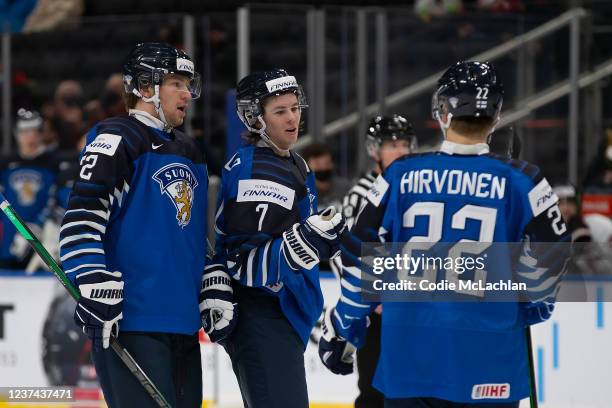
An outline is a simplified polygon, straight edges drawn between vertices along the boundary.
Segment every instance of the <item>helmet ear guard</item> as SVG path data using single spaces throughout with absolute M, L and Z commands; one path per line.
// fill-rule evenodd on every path
M 248 100 L 237 100 L 237 113 L 240 119 L 244 124 L 250 131 L 254 131 L 254 126 L 257 122 L 257 117 L 264 115 L 258 101 Z

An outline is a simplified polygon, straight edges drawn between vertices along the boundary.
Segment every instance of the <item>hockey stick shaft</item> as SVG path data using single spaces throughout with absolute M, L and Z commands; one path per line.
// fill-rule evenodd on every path
M 528 352 L 528 360 L 530 383 L 530 408 L 538 408 L 537 392 L 535 376 L 535 371 L 533 355 L 533 351 L 531 333 L 531 329 L 529 325 L 525 330 Z
M 27 240 L 29 244 L 42 259 L 52 272 L 75 300 L 79 300 L 80 294 L 55 260 L 48 252 L 37 237 L 32 232 L 22 218 L 17 214 L 3 194 L 0 192 L 0 208 L 21 235 Z M 171 406 L 151 380 L 125 348 L 121 346 L 117 339 L 113 337 L 110 342 L 111 347 L 117 355 L 123 362 L 129 370 L 137 379 L 157 404 L 163 408 L 171 408 Z

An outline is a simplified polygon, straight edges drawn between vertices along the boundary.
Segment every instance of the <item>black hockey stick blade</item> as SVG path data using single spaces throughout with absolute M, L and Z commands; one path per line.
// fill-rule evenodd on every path
M 533 351 L 531 333 L 531 329 L 529 325 L 525 330 L 528 352 L 528 361 L 530 381 L 530 408 L 538 408 L 537 391 L 535 377 L 535 373 L 533 355 Z

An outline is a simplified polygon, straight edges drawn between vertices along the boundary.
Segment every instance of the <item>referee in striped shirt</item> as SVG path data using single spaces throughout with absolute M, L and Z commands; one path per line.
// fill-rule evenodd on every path
M 366 146 L 368 154 L 375 163 L 375 167 L 360 178 L 343 199 L 343 212 L 347 226 L 351 228 L 366 202 L 366 195 L 378 175 L 382 173 L 395 159 L 414 152 L 417 147 L 417 139 L 412 125 L 402 116 L 395 114 L 388 116 L 376 116 L 370 122 L 367 132 Z M 384 408 L 384 398 L 382 394 L 371 386 L 378 359 L 380 349 L 381 311 L 379 306 L 370 316 L 371 322 L 367 333 L 365 345 L 357 351 L 359 395 L 355 401 L 355 408 Z M 341 270 L 341 257 L 333 258 L 332 270 L 336 272 Z

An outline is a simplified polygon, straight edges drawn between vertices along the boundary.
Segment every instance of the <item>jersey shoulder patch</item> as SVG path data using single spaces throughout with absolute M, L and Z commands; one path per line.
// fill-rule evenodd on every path
M 120 143 L 121 143 L 122 137 L 118 135 L 109 133 L 99 133 L 92 142 L 87 145 L 85 149 L 85 153 L 98 153 L 103 154 L 109 156 L 114 156 Z
M 378 207 L 382 200 L 389 187 L 389 184 L 382 175 L 379 175 L 374 182 L 371 187 L 366 196 L 369 201 L 375 206 Z
M 529 201 L 534 217 L 536 217 L 550 207 L 558 202 L 559 199 L 552 189 L 550 185 L 546 179 L 542 177 L 542 180 L 529 191 L 528 196 Z

